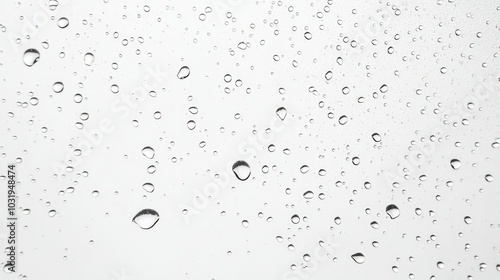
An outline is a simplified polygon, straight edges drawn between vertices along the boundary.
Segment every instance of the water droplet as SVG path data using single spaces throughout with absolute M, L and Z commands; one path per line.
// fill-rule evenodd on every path
M 150 229 L 157 223 L 159 219 L 159 215 L 155 210 L 151 209 L 144 209 L 140 211 L 133 217 L 132 221 L 137 224 L 140 228 L 146 230 Z
M 53 91 L 57 93 L 59 93 L 63 91 L 64 87 L 63 83 L 61 82 L 58 82 L 54 83 L 53 87 Z
M 491 174 L 487 174 L 486 176 L 485 174 L 485 180 L 488 182 L 492 182 L 494 178 L 493 177 Z
M 386 207 L 386 212 L 389 216 L 391 219 L 395 219 L 400 216 L 400 211 L 398 207 L 396 205 L 392 204 L 391 204 Z
M 276 110 L 276 112 L 277 116 L 283 121 L 286 117 L 287 116 L 287 112 L 286 108 L 282 107 L 281 107 Z
M 248 179 L 251 173 L 251 171 L 250 167 L 247 162 L 239 160 L 240 161 L 237 161 L 233 164 L 232 169 L 233 172 L 239 180 L 244 181 Z
M 377 133 L 373 133 L 372 135 L 372 139 L 376 142 L 380 142 L 381 140 L 381 136 Z
M 388 86 L 385 84 L 383 84 L 380 88 L 381 93 L 386 93 L 388 90 Z
M 472 222 L 472 218 L 469 216 L 465 216 L 464 218 L 464 222 L 467 224 L 471 224 Z
M 63 17 L 61 18 L 57 21 L 57 25 L 61 28 L 66 28 L 69 24 L 69 20 L 67 18 Z
M 187 78 L 190 74 L 190 68 L 186 66 L 182 66 L 184 67 L 181 67 L 177 75 L 178 78 L 182 80 L 183 79 Z
M 144 183 L 142 186 L 145 191 L 151 193 L 153 192 L 155 188 L 153 184 L 151 183 Z
M 457 159 L 452 159 L 450 162 L 451 167 L 455 170 L 458 170 L 461 166 L 461 162 Z
M 363 264 L 365 261 L 365 256 L 361 253 L 356 253 L 352 255 L 351 254 L 351 258 L 358 264 Z
M 303 196 L 304 198 L 308 199 L 312 199 L 314 197 L 314 193 L 312 191 L 308 191 L 304 193 Z
M 242 221 L 242 225 L 244 228 L 248 228 L 249 224 L 250 223 L 246 220 L 244 220 Z
M 196 122 L 192 120 L 191 120 L 187 122 L 187 126 L 189 130 L 193 130 L 196 126 Z
M 40 53 L 35 49 L 29 49 L 27 50 L 26 50 L 23 56 L 23 61 L 26 66 L 30 67 L 34 65 L 38 61 L 40 57 Z
M 309 170 L 309 169 L 308 165 L 304 165 L 300 167 L 300 172 L 303 174 L 307 173 Z
M 149 146 L 147 146 L 142 149 L 142 154 L 146 157 L 150 159 L 153 159 L 155 154 L 155 152 L 153 148 Z
M 325 78 L 327 81 L 328 81 L 332 79 L 333 77 L 333 73 L 332 71 L 328 71 L 327 73 L 326 71 Z
M 56 210 L 50 210 L 48 213 L 49 217 L 54 217 L 56 214 Z
M 90 66 L 91 66 L 95 59 L 94 55 L 91 53 L 86 53 L 84 56 L 84 61 L 85 65 Z
M 293 215 L 291 218 L 292 223 L 294 224 L 298 224 L 300 221 L 300 217 L 297 215 Z
M 345 125 L 347 123 L 348 119 L 346 115 L 342 115 L 339 119 L 339 122 L 341 125 Z

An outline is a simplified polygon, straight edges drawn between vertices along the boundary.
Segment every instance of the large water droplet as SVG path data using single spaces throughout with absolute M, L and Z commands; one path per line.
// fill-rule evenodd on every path
M 297 215 L 293 215 L 291 218 L 292 223 L 294 224 L 298 224 L 300 221 L 300 217 Z
M 312 191 L 308 191 L 304 193 L 303 196 L 304 198 L 308 199 L 312 199 L 314 197 L 314 193 Z
M 185 66 L 184 66 L 182 67 L 181 67 L 177 75 L 178 78 L 180 79 L 184 79 L 186 78 L 190 75 L 190 71 L 189 67 Z
M 247 162 L 239 160 L 233 164 L 232 169 L 233 172 L 239 180 L 244 181 L 248 179 L 251 173 L 251 171 L 250 167 Z
M 151 193 L 153 192 L 155 188 L 153 184 L 151 183 L 144 183 L 142 186 L 145 191 Z
M 400 216 L 400 211 L 398 207 L 396 205 L 392 204 L 391 204 L 386 207 L 386 212 L 389 216 L 391 219 L 395 219 Z
M 282 121 L 286 118 L 287 112 L 286 108 L 282 107 L 281 107 L 276 110 L 277 117 L 278 116 Z
M 84 56 L 84 61 L 85 65 L 90 66 L 91 66 L 95 59 L 94 55 L 91 53 L 86 53 Z
M 361 264 L 365 262 L 365 256 L 361 253 L 356 253 L 351 256 L 351 257 L 357 264 Z
M 69 24 L 69 20 L 67 18 L 63 17 L 61 18 L 57 21 L 57 25 L 61 28 L 66 28 Z
M 159 219 L 159 215 L 155 210 L 151 209 L 143 209 L 136 214 L 132 220 L 135 223 L 141 228 L 145 230 L 151 229 L 158 221 Z
M 150 159 L 153 159 L 155 154 L 155 152 L 153 148 L 149 146 L 147 146 L 142 149 L 142 154 L 146 157 Z
M 452 159 L 450 162 L 451 165 L 454 170 L 458 170 L 461 166 L 461 162 L 457 159 Z
M 30 67 L 34 65 L 39 59 L 40 57 L 40 53 L 35 49 L 29 49 L 27 50 L 26 50 L 23 56 L 23 61 L 26 66 Z
M 58 82 L 54 83 L 53 87 L 53 91 L 57 93 L 58 93 L 62 92 L 64 88 L 64 84 L 61 82 Z

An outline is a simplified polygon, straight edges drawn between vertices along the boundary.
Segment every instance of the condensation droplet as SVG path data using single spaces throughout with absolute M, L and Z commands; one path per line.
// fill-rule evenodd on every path
M 238 161 L 237 161 L 233 164 L 232 169 L 233 172 L 239 180 L 244 181 L 248 179 L 251 173 L 251 171 L 250 167 L 247 162 L 240 160 Z
M 133 217 L 132 221 L 137 224 L 140 228 L 146 230 L 150 229 L 157 223 L 159 219 L 159 215 L 155 210 L 151 209 L 144 209 L 140 211 Z
M 396 205 L 392 204 L 391 204 L 386 207 L 386 212 L 389 216 L 391 219 L 395 219 L 400 216 L 400 211 L 398 207 Z
M 23 56 L 23 61 L 26 66 L 30 67 L 34 65 L 38 61 L 40 57 L 40 52 L 39 54 L 38 50 L 34 49 L 31 48 L 31 49 L 26 50 Z
M 155 154 L 155 152 L 153 148 L 149 146 L 147 146 L 142 149 L 142 154 L 146 157 L 150 159 L 153 159 Z
M 190 74 L 190 68 L 186 66 L 182 66 L 184 67 L 181 67 L 177 74 L 177 77 L 182 80 L 183 79 L 187 78 Z

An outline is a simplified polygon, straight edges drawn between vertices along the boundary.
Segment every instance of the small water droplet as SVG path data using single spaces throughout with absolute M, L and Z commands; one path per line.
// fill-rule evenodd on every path
M 190 68 L 186 66 L 182 66 L 178 72 L 177 77 L 182 80 L 183 79 L 187 78 L 190 74 Z
M 155 152 L 153 148 L 149 146 L 147 146 L 142 149 L 142 154 L 146 157 L 150 159 L 153 159 L 155 154 Z
M 351 254 L 351 258 L 358 264 L 363 264 L 365 261 L 365 256 L 361 253 L 356 253 L 352 255 Z
M 53 91 L 57 93 L 58 93 L 62 92 L 64 88 L 64 84 L 61 82 L 58 82 L 54 83 L 53 87 Z
M 250 167 L 247 162 L 240 160 L 238 161 L 237 161 L 233 164 L 232 169 L 233 172 L 239 180 L 244 181 L 248 179 L 251 173 L 251 171 Z
M 95 59 L 94 55 L 91 53 L 86 53 L 84 56 L 84 61 L 85 65 L 90 66 L 91 66 Z
M 142 186 L 145 191 L 151 193 L 153 192 L 155 188 L 153 184 L 151 183 L 144 183 Z
M 57 21 L 57 25 L 61 28 L 66 28 L 69 24 L 69 20 L 67 18 L 63 17 L 62 17 Z
M 386 207 L 386 212 L 389 216 L 391 219 L 395 219 L 400 216 L 400 211 L 398 207 L 396 205 L 392 204 L 391 204 Z
M 287 116 L 287 112 L 286 108 L 282 107 L 281 107 L 276 110 L 276 112 L 277 116 L 283 121 L 286 117 Z
M 306 191 L 303 195 L 304 198 L 308 199 L 312 199 L 314 197 L 314 193 L 311 191 Z
M 132 221 L 137 224 L 140 228 L 146 230 L 150 229 L 157 223 L 159 219 L 159 215 L 155 210 L 151 209 L 144 209 L 140 211 L 133 217 Z
M 38 61 L 40 57 L 40 53 L 35 49 L 29 49 L 27 50 L 26 50 L 23 56 L 23 61 L 26 66 L 30 67 L 34 65 Z
M 452 159 L 450 162 L 451 167 L 455 170 L 458 170 L 461 166 L 461 162 L 457 159 Z
M 467 224 L 471 224 L 472 222 L 472 218 L 469 216 L 465 216 L 464 218 L 464 222 Z
M 49 217 L 54 217 L 56 214 L 56 210 L 50 210 L 48 213 Z
M 292 223 L 294 224 L 298 224 L 300 221 L 300 217 L 297 215 L 293 215 L 291 218 Z
M 381 140 L 381 136 L 377 133 L 373 133 L 372 135 L 372 139 L 376 142 L 380 142 Z
M 196 126 L 196 122 L 193 120 L 191 120 L 187 122 L 187 126 L 189 130 L 193 130 Z

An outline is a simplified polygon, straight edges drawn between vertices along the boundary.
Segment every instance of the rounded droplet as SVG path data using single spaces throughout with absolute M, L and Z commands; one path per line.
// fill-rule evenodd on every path
M 193 130 L 196 126 L 196 122 L 192 120 L 191 120 L 187 122 L 187 126 L 189 130 Z
M 48 212 L 48 216 L 50 217 L 54 217 L 56 214 L 56 210 L 51 210 Z
M 471 224 L 472 222 L 472 218 L 469 216 L 465 216 L 464 218 L 464 222 L 467 224 Z
M 244 228 L 248 228 L 249 224 L 250 223 L 246 220 L 244 220 L 242 221 L 242 225 Z
M 190 68 L 186 66 L 182 66 L 184 67 L 181 67 L 177 75 L 178 78 L 182 80 L 183 79 L 187 78 L 190 74 Z
M 308 199 L 312 199 L 314 197 L 314 193 L 311 191 L 306 191 L 303 195 L 304 198 Z
M 461 162 L 457 159 L 452 159 L 450 162 L 451 167 L 455 170 L 458 170 L 461 166 Z
M 286 108 L 282 107 L 281 107 L 276 110 L 277 117 L 278 116 L 282 121 L 286 118 L 287 112 Z
M 300 217 L 297 215 L 293 215 L 291 218 L 292 223 L 294 224 L 298 224 L 300 221 Z
M 90 66 L 91 66 L 95 59 L 94 55 L 91 53 L 86 53 L 84 56 L 84 61 L 85 65 Z
M 361 264 L 365 262 L 365 256 L 361 253 L 356 253 L 352 255 L 351 254 L 351 258 L 358 264 Z
M 342 115 L 339 119 L 339 122 L 341 125 L 345 125 L 347 123 L 348 119 L 346 115 Z
M 380 142 L 381 140 L 381 136 L 377 133 L 373 133 L 372 135 L 372 139 L 376 142 Z
M 57 21 L 57 25 L 61 28 L 66 28 L 69 24 L 69 20 L 67 18 L 63 17 L 61 18 Z
M 309 169 L 308 165 L 304 165 L 300 167 L 300 172 L 303 174 L 307 173 L 309 170 Z
M 95 190 L 91 193 L 92 198 L 93 197 L 98 197 L 99 195 L 99 191 Z
M 159 215 L 155 210 L 151 209 L 144 209 L 140 211 L 133 217 L 132 221 L 137 224 L 140 228 L 146 230 L 150 229 L 157 223 L 159 219 Z
M 27 50 L 26 50 L 23 56 L 23 61 L 26 66 L 30 67 L 34 65 L 38 61 L 40 57 L 40 53 L 35 49 L 29 49 Z
M 155 152 L 153 148 L 149 146 L 147 146 L 142 149 L 142 154 L 146 157 L 150 159 L 153 159 L 155 154 Z
M 332 79 L 333 77 L 333 73 L 332 71 L 328 71 L 327 73 L 326 71 L 325 78 L 327 81 L 328 81 Z
M 248 179 L 251 173 L 251 171 L 250 167 L 247 162 L 240 160 L 236 162 L 235 162 L 232 167 L 232 170 L 235 175 L 239 180 L 244 181 Z
M 391 204 L 386 207 L 386 212 L 389 216 L 391 219 L 395 219 L 400 216 L 400 211 L 398 207 L 396 205 L 392 204 Z
M 53 87 L 53 91 L 57 93 L 59 93 L 63 91 L 64 87 L 63 83 L 61 82 L 58 82 L 54 83 Z
M 388 86 L 385 84 L 383 84 L 380 88 L 381 93 L 386 93 L 388 90 Z
M 485 174 L 485 180 L 488 182 L 492 182 L 494 178 L 493 177 L 491 174 L 487 174 L 486 176 Z
M 155 188 L 153 184 L 151 183 L 144 183 L 142 186 L 145 191 L 151 193 L 153 192 Z

